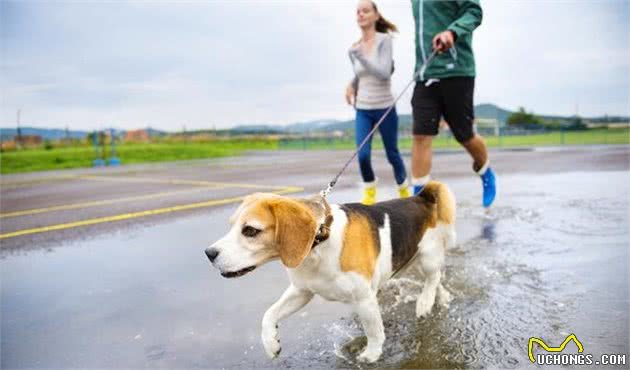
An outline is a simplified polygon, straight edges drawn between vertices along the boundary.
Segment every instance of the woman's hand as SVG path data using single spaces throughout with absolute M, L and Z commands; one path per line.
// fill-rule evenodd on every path
M 354 105 L 355 95 L 355 90 L 352 85 L 353 84 L 349 84 L 346 89 L 345 96 L 346 101 L 348 105 Z

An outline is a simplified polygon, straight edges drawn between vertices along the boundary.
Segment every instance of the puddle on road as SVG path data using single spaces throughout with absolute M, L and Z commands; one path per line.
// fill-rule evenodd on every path
M 278 298 L 289 282 L 279 263 L 271 263 L 240 279 L 222 279 L 202 255 L 206 245 L 224 233 L 232 207 L 147 228 L 132 228 L 101 239 L 78 242 L 47 251 L 32 251 L 2 259 L 2 367 L 196 367 L 229 368 L 296 367 L 510 368 L 528 366 L 527 341 L 530 336 L 541 337 L 551 345 L 557 345 L 570 333 L 576 333 L 588 353 L 629 353 L 628 253 L 630 236 L 629 174 L 620 172 L 500 177 L 500 191 L 497 206 L 487 213 L 479 207 L 476 179 L 449 182 L 458 198 L 458 244 L 448 252 L 445 285 L 455 298 L 448 308 L 436 306 L 430 318 L 415 319 L 415 298 L 423 287 L 410 273 L 388 283 L 379 295 L 387 337 L 381 361 L 374 365 L 356 364 L 354 359 L 365 341 L 360 325 L 346 306 L 317 299 L 279 326 L 283 351 L 276 361 L 267 360 L 259 340 L 260 321 L 265 310 Z M 343 191 L 333 194 L 333 202 L 351 201 L 355 192 Z

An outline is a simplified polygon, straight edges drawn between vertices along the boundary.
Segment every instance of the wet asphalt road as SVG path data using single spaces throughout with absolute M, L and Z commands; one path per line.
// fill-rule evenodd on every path
M 260 317 L 288 285 L 282 266 L 273 262 L 240 279 L 224 279 L 208 265 L 202 250 L 227 230 L 227 220 L 241 196 L 254 191 L 276 191 L 299 195 L 318 192 L 347 157 L 348 151 L 316 152 L 260 152 L 237 158 L 104 169 L 2 176 L 0 234 L 31 232 L 0 239 L 2 258 L 2 367 L 118 367 L 201 367 L 210 368 L 297 367 L 354 367 L 355 346 L 345 344 L 362 334 L 348 307 L 317 299 L 281 326 L 282 355 L 275 361 L 266 360 L 259 339 Z M 383 358 L 377 366 L 414 368 L 457 367 L 528 367 L 527 338 L 536 335 L 557 346 L 569 333 L 576 333 L 588 353 L 628 353 L 630 310 L 628 274 L 630 238 L 629 147 L 584 147 L 492 152 L 493 166 L 499 175 L 499 198 L 489 213 L 479 209 L 480 183 L 471 173 L 469 159 L 461 152 L 438 153 L 434 160 L 433 176 L 451 185 L 458 199 L 458 243 L 447 258 L 446 285 L 456 298 L 449 309 L 435 309 L 431 318 L 416 321 L 412 303 L 422 286 L 410 275 L 387 286 L 380 295 L 387 336 Z M 352 166 L 329 199 L 340 203 L 358 200 L 356 165 Z M 382 198 L 394 196 L 393 177 L 381 153 L 374 158 Z M 51 232 L 41 228 L 57 225 L 68 226 Z
M 276 191 L 287 194 L 303 192 L 315 193 L 323 188 L 351 154 L 347 151 L 280 151 L 276 152 L 255 152 L 242 157 L 109 168 L 43 172 L 27 174 L 3 175 L 0 184 L 0 239 L 2 243 L 2 253 L 57 245 L 116 232 L 123 232 L 131 227 L 147 227 L 153 224 L 195 214 L 208 214 L 218 206 L 254 191 Z M 601 149 L 597 147 L 556 148 L 509 150 L 498 151 L 491 155 L 494 168 L 501 174 L 620 170 L 628 167 L 628 149 L 623 147 Z M 471 178 L 470 159 L 461 151 L 436 153 L 433 175 L 436 179 Z M 390 188 L 394 185 L 393 175 L 382 153 L 377 152 L 373 161 L 382 188 Z M 358 165 L 351 165 L 337 185 L 337 189 L 356 189 L 358 185 Z M 157 210 L 161 213 L 148 216 L 137 213 Z M 39 232 L 44 227 L 61 227 L 54 231 Z M 23 235 L 12 236 L 15 232 L 27 232 Z M 180 207 L 169 212 L 168 207 Z M 357 193 L 353 201 L 361 196 Z

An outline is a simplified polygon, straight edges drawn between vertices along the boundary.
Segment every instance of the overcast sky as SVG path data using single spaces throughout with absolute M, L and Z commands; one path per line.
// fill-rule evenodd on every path
M 343 102 L 343 91 L 352 74 L 346 50 L 360 35 L 355 19 L 356 1 L 141 1 L 0 1 L 1 55 L 1 104 L 0 127 L 14 127 L 18 107 L 22 110 L 22 124 L 40 127 L 69 127 L 73 129 L 96 129 L 110 126 L 127 129 L 149 126 L 166 130 L 230 127 L 239 124 L 264 123 L 278 124 L 323 119 L 349 119 L 354 111 Z M 477 64 L 476 103 L 494 103 L 509 110 L 522 106 L 537 113 L 595 115 L 630 115 L 630 0 L 578 1 L 482 1 L 484 20 L 473 36 Z M 410 0 L 378 1 L 381 12 L 401 29 L 394 42 L 395 73 L 392 80 L 395 94 L 406 85 L 414 70 L 414 26 Z M 400 113 L 410 113 L 409 92 L 397 106 Z

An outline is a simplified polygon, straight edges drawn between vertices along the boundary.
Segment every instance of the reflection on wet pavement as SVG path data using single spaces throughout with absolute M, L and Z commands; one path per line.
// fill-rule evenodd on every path
M 202 367 L 223 368 L 294 367 L 356 367 L 355 358 L 365 341 L 360 325 L 346 306 L 317 299 L 280 325 L 280 337 L 283 349 L 279 359 L 267 360 L 259 340 L 260 321 L 266 308 L 274 302 L 289 282 L 279 263 L 269 264 L 244 277 L 231 280 L 221 278 L 215 270 L 210 268 L 203 252 L 207 244 L 220 236 L 227 228 L 227 220 L 234 206 L 169 223 L 126 230 L 109 237 L 82 241 L 45 251 L 33 251 L 18 255 L 6 255 L 2 261 L 2 367 Z M 436 306 L 431 316 L 417 321 L 413 304 L 423 285 L 410 273 L 388 283 L 379 294 L 387 338 L 381 362 L 361 368 L 392 367 L 417 368 L 510 368 L 528 366 L 527 341 L 530 336 L 542 337 L 550 343 L 559 343 L 570 333 L 576 333 L 588 353 L 629 353 L 628 249 L 630 237 L 629 194 L 630 175 L 625 172 L 598 172 L 596 177 L 589 173 L 571 173 L 502 177 L 497 205 L 487 213 L 478 206 L 479 189 L 471 189 L 472 178 L 448 182 L 458 198 L 458 244 L 448 252 L 445 285 L 455 298 L 448 307 Z M 344 191 L 332 194 L 332 202 L 353 201 L 354 192 Z

